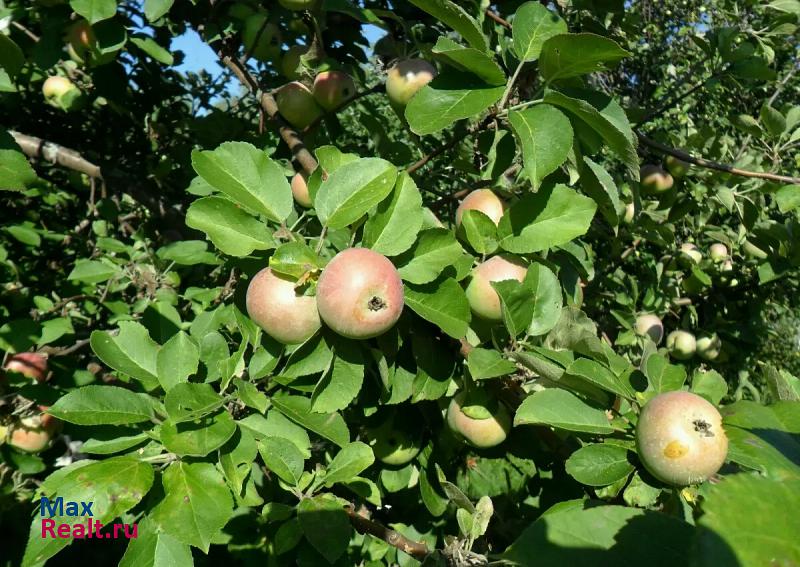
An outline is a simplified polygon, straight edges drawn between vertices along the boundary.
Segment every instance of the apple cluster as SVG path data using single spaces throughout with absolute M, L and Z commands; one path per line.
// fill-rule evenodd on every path
M 30 453 L 37 453 L 44 450 L 50 446 L 52 441 L 62 426 L 61 421 L 46 413 L 48 407 L 39 405 L 37 413 L 16 419 L 11 424 L 0 424 L 0 444 L 5 443 L 20 451 Z M 49 379 L 50 375 L 47 358 L 41 354 L 33 352 L 23 352 L 10 355 L 3 366 L 2 381 L 6 382 L 9 378 L 19 376 L 36 383 L 44 383 Z

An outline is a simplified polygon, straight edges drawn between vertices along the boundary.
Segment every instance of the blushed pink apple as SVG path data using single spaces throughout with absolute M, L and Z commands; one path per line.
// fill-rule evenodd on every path
M 313 86 L 313 94 L 315 99 L 320 106 L 328 111 L 334 110 L 352 98 L 356 93 L 355 83 L 350 75 L 341 71 L 332 70 L 319 73 L 316 77 Z
M 315 298 L 299 294 L 295 288 L 295 282 L 274 272 L 269 268 L 264 268 L 255 275 L 248 286 L 246 297 L 246 305 L 249 317 L 269 335 L 283 344 L 299 344 L 314 335 L 321 326 Z
M 496 226 L 499 223 L 505 211 L 505 203 L 492 191 L 488 189 L 481 189 L 473 191 L 467 195 L 457 208 L 456 213 L 456 224 L 460 225 L 464 213 L 468 210 L 476 210 L 482 212 L 492 220 Z
M 513 279 L 522 282 L 526 276 L 527 268 L 520 259 L 506 255 L 499 255 L 493 257 L 474 268 L 471 273 L 471 280 L 466 289 L 466 295 L 472 311 L 475 315 L 491 321 L 502 321 L 502 315 L 500 298 L 490 283 Z
M 317 304 L 321 318 L 333 331 L 348 338 L 365 339 L 375 337 L 389 330 L 399 320 L 404 304 L 403 285 L 397 269 L 385 256 L 365 248 L 349 248 L 337 254 L 324 269 L 317 283 Z

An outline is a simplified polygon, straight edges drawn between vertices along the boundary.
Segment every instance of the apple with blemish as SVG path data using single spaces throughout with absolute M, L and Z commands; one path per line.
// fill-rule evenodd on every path
M 639 457 L 647 470 L 660 481 L 674 486 L 684 486 L 703 482 L 716 473 L 724 463 L 727 457 L 728 441 L 719 411 L 705 399 L 695 394 L 681 391 L 674 391 L 657 395 L 646 403 L 640 414 L 636 429 L 636 444 Z
M 424 86 L 434 79 L 437 75 L 436 68 L 427 61 L 420 59 L 406 59 L 398 62 L 388 70 L 386 82 L 386 89 L 390 104 L 399 115 L 403 116 L 405 107 L 414 95 Z

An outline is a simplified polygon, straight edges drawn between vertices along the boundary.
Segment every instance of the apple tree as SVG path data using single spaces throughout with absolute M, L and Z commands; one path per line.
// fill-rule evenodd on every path
M 686 0 L 665 3 L 582 0 L 488 2 L 439 0 L 4 0 L 0 2 L 0 351 L 0 561 L 5 564 L 236 565 L 796 565 L 800 560 L 800 332 L 800 76 L 797 58 L 800 1 Z M 94 538 L 44 538 L 38 503 L 43 498 L 93 503 L 94 520 L 107 526 Z M 136 538 L 112 538 L 112 522 L 137 525 Z M 185 70 L 203 52 L 220 72 Z M 69 528 L 86 518 L 63 516 Z

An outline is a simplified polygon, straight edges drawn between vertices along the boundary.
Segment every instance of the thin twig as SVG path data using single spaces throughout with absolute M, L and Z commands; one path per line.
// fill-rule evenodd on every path
M 35 42 L 38 42 L 40 39 L 40 37 L 28 29 L 28 28 L 16 21 L 12 21 L 12 25 L 27 35 L 31 39 Z
M 794 184 L 800 184 L 800 178 L 764 172 L 757 172 L 739 169 L 730 165 L 716 162 L 702 158 L 693 156 L 681 150 L 673 148 L 649 138 L 637 132 L 638 139 L 646 145 L 665 154 L 675 157 L 689 163 L 705 168 L 723 172 L 743 177 L 763 179 L 781 183 Z
M 491 19 L 497 23 L 510 30 L 512 28 L 511 24 L 500 16 L 495 12 L 489 9 L 486 9 L 485 14 Z
M 351 523 L 358 532 L 362 534 L 369 534 L 386 542 L 396 548 L 421 561 L 425 559 L 430 552 L 425 543 L 412 540 L 406 537 L 399 532 L 367 518 L 358 513 L 351 506 L 344 509 L 349 517 Z

